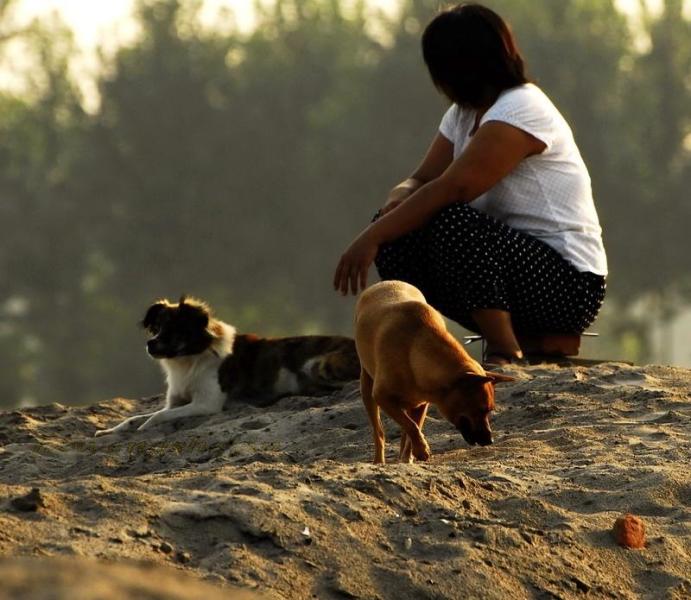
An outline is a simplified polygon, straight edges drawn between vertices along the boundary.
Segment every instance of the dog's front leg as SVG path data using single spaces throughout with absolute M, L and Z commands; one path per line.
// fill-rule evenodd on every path
M 382 407 L 392 419 L 396 421 L 401 426 L 402 432 L 408 435 L 410 439 L 412 455 L 418 460 L 425 461 L 429 459 L 430 455 L 430 448 L 425 438 L 417 424 L 404 410 L 399 407 L 397 400 L 397 396 L 393 396 L 384 394 L 378 394 L 375 399 L 378 405 Z
M 404 432 L 406 431 L 401 430 L 401 433 L 399 449 L 399 462 L 412 462 L 412 448 L 409 436 Z
M 132 416 L 116 426 L 108 429 L 96 431 L 94 434 L 95 437 L 98 437 L 109 434 L 118 433 L 125 431 L 134 431 L 140 423 L 151 417 L 155 413 L 148 413 L 146 414 Z
M 404 463 L 413 463 L 411 438 L 402 429 L 401 436 L 401 444 L 400 449 L 399 462 Z M 409 413 L 410 418 L 416 423 L 422 433 L 422 429 L 429 405 L 427 402 L 410 410 Z
M 197 403 L 193 402 L 179 407 L 171 408 L 164 408 L 152 414 L 138 429 L 138 431 L 143 431 L 148 429 L 155 425 L 166 422 L 186 417 L 208 415 L 219 413 L 222 409 L 223 403 L 222 400 L 220 405 L 203 403 L 199 402 Z
M 363 370 L 361 371 L 360 382 L 361 396 L 373 429 L 373 437 L 375 449 L 374 460 L 374 464 L 385 464 L 385 433 L 381 421 L 379 407 L 374 400 L 372 395 L 373 381 L 369 374 Z

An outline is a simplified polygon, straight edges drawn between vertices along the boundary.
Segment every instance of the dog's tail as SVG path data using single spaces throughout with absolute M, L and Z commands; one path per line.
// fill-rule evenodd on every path
M 358 379 L 360 374 L 360 364 L 353 339 L 341 338 L 336 346 L 306 362 L 303 369 L 314 383 L 324 385 L 341 385 L 346 382 Z

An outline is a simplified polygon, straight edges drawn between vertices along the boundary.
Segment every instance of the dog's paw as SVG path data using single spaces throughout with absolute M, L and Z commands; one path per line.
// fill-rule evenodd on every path
M 414 458 L 420 461 L 426 461 L 431 457 L 431 452 L 428 443 L 423 438 L 422 443 L 413 445 L 412 452 Z
M 113 430 L 111 429 L 107 429 L 103 430 L 99 430 L 94 433 L 94 437 L 99 437 L 113 433 Z
M 399 463 L 406 464 L 410 464 L 414 462 L 414 456 L 413 458 L 412 448 L 409 443 L 404 450 L 399 454 Z
M 145 421 L 140 426 L 136 427 L 136 431 L 140 431 L 138 432 L 144 431 L 149 429 L 158 423 L 158 420 L 151 418 L 150 418 Z

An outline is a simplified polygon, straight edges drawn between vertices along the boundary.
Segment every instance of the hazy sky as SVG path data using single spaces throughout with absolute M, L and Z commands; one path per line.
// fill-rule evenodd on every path
M 72 68 L 84 93 L 87 107 L 93 107 L 98 98 L 93 85 L 100 64 L 94 51 L 100 47 L 108 52 L 114 50 L 117 46 L 134 38 L 138 31 L 130 16 L 136 0 L 18 0 L 12 13 L 13 29 L 19 29 L 35 18 L 57 12 L 75 34 L 76 40 L 83 52 L 81 57 L 72 60 Z M 3 58 L 0 62 L 0 89 L 17 89 L 24 85 L 23 74 L 28 68 L 20 42 L 11 41 L 7 44 Z M 211 24 L 220 8 L 231 8 L 240 29 L 249 29 L 252 25 L 254 0 L 205 0 L 202 20 Z M 393 13 L 400 4 L 400 0 L 369 0 L 370 6 Z M 265 4 L 270 4 L 272 0 L 259 0 Z
M 15 27 L 19 27 L 37 16 L 44 16 L 56 11 L 75 33 L 77 43 L 83 51 L 82 56 L 72 60 L 72 68 L 83 92 L 87 108 L 94 108 L 99 100 L 94 86 L 99 66 L 95 51 L 98 46 L 109 52 L 122 43 L 131 40 L 137 33 L 136 25 L 130 16 L 135 0 L 18 0 L 14 13 Z M 24 85 L 21 73 L 27 73 L 27 67 L 21 47 L 10 41 L 0 65 L 0 89 L 16 88 Z M 232 9 L 240 29 L 251 29 L 254 0 L 205 0 L 202 17 L 205 22 L 212 23 L 220 8 L 225 7 Z M 401 4 L 401 0 L 365 0 L 370 7 L 394 13 Z M 639 0 L 614 0 L 624 10 L 635 16 Z M 662 0 L 646 0 L 652 9 L 659 7 Z M 440 5 L 452 4 L 454 0 L 440 0 Z M 691 0 L 687 0 L 687 10 L 691 10 Z M 270 4 L 272 0 L 259 0 L 263 3 Z M 346 4 L 355 0 L 343 0 Z
M 128 19 L 134 0 L 109 0 L 105 1 L 89 0 L 20 0 L 18 9 L 22 19 L 56 10 L 60 12 L 62 16 L 75 32 L 80 45 L 85 48 L 93 48 L 101 42 L 104 34 L 116 33 L 115 38 L 131 36 L 134 30 Z M 207 15 L 213 15 L 220 6 L 227 6 L 232 8 L 241 27 L 250 27 L 252 22 L 252 0 L 206 0 Z M 369 0 L 369 5 L 393 12 L 400 4 L 400 0 Z M 639 0 L 615 0 L 622 9 L 632 12 L 636 10 Z M 647 0 L 651 7 L 659 6 L 660 0 Z
M 19 11 L 23 18 L 49 12 L 57 9 L 75 32 L 82 47 L 93 47 L 100 43 L 103 33 L 112 33 L 114 24 L 117 32 L 125 36 L 131 35 L 133 31 L 128 19 L 135 0 L 109 0 L 105 1 L 89 0 L 19 0 Z M 231 7 L 240 26 L 244 28 L 251 27 L 253 0 L 205 0 L 205 11 L 207 18 L 213 15 L 221 7 Z M 401 0 L 369 0 L 369 4 L 390 11 L 395 11 Z M 268 0 L 262 0 L 265 4 Z

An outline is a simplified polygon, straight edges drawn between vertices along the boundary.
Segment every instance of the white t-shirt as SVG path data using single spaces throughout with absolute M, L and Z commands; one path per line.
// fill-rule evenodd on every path
M 546 147 L 542 153 L 522 160 L 517 167 L 487 192 L 473 201 L 471 206 L 514 228 L 539 239 L 551 246 L 580 271 L 588 271 L 600 275 L 607 275 L 607 263 L 598 216 L 593 201 L 590 177 L 576 144 L 571 130 L 563 117 L 545 94 L 532 83 L 505 90 L 481 118 L 480 126 L 489 121 L 503 121 L 526 132 L 545 143 Z M 444 115 L 439 128 L 440 133 L 454 144 L 454 160 L 461 154 L 469 142 L 476 115 L 474 110 L 460 108 L 454 103 Z

